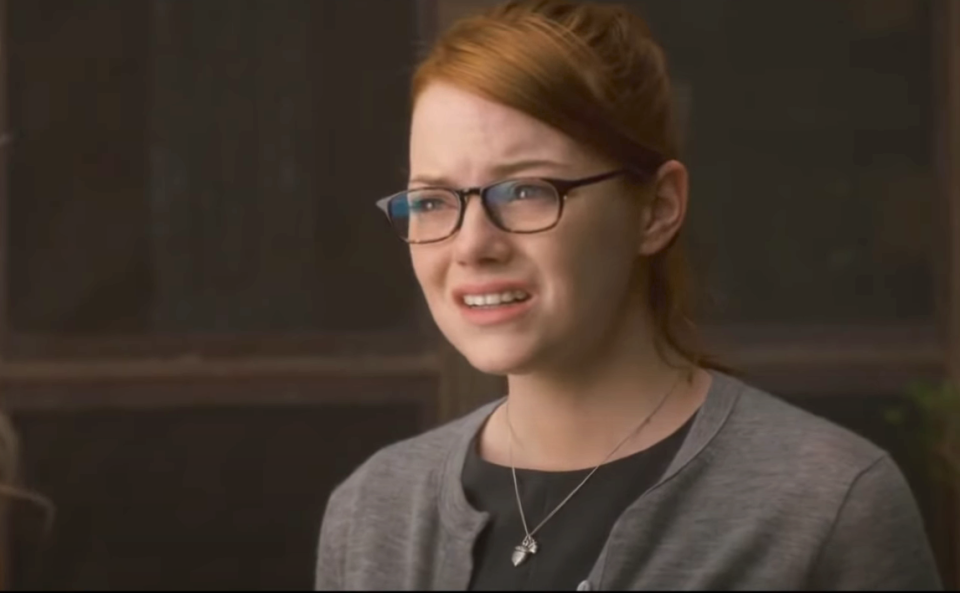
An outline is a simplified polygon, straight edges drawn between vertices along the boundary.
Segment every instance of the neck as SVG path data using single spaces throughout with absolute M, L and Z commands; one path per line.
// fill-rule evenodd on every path
M 698 407 L 705 392 L 701 385 L 703 377 L 689 366 L 665 361 L 657 351 L 650 325 L 639 313 L 627 323 L 620 324 L 615 336 L 607 341 L 608 345 L 586 361 L 579 357 L 576 364 L 558 364 L 552 370 L 509 377 L 508 415 L 503 406 L 492 416 L 481 442 L 481 455 L 494 462 L 510 466 L 510 425 L 513 429 L 513 463 L 516 467 L 560 471 L 592 467 L 604 461 L 614 448 L 656 410 L 656 414 L 608 460 L 613 460 L 644 449 L 668 436 L 683 424 Z

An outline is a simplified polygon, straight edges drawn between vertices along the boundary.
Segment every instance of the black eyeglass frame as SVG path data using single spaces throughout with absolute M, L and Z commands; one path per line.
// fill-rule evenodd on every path
M 569 192 L 577 188 L 598 183 L 622 175 L 636 174 L 628 169 L 619 169 L 609 172 L 573 180 L 537 177 L 521 177 L 502 180 L 485 186 L 459 189 L 437 186 L 433 186 L 406 190 L 378 200 L 376 205 L 387 217 L 396 232 L 396 227 L 391 211 L 390 204 L 393 200 L 414 191 L 429 190 L 438 190 L 450 192 L 456 195 L 459 201 L 458 218 L 450 233 L 440 238 L 426 241 L 412 241 L 401 236 L 401 240 L 409 244 L 428 244 L 443 241 L 456 234 L 462 226 L 468 199 L 472 195 L 478 195 L 485 213 L 490 221 L 499 229 L 505 232 L 517 234 L 533 234 L 548 231 L 557 226 L 561 220 Z M 486 198 L 490 188 L 512 181 L 526 180 L 545 182 L 554 188 L 559 198 L 557 215 L 553 223 L 543 228 L 529 231 L 519 231 L 505 228 L 492 212 Z

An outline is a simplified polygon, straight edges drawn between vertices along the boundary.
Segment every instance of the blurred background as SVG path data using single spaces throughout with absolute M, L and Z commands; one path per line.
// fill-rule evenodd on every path
M 0 478 L 49 497 L 58 511 L 49 533 L 40 506 L 10 499 L 0 524 L 0 577 L 13 589 L 310 589 L 321 513 L 330 490 L 374 450 L 453 418 L 504 392 L 503 381 L 473 372 L 439 337 L 419 296 L 405 252 L 372 202 L 405 184 L 408 78 L 424 46 L 453 20 L 494 2 L 466 0 L 0 0 L 0 406 L 14 429 L 0 431 Z M 635 0 L 624 2 L 645 16 L 670 57 L 692 178 L 691 237 L 707 297 L 702 326 L 712 346 L 753 383 L 865 436 L 893 453 L 911 482 L 948 587 L 958 586 L 958 503 L 960 399 L 948 380 L 960 378 L 960 0 Z

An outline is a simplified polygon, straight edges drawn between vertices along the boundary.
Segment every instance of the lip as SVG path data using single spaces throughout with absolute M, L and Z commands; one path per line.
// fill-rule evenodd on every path
M 490 326 L 508 322 L 517 319 L 529 311 L 536 297 L 529 285 L 521 282 L 500 281 L 480 284 L 464 285 L 458 287 L 452 291 L 452 298 L 466 320 L 474 325 L 483 326 Z M 472 308 L 463 303 L 463 297 L 468 294 L 483 294 L 509 292 L 513 290 L 521 290 L 531 296 L 527 300 L 499 306 L 490 309 Z

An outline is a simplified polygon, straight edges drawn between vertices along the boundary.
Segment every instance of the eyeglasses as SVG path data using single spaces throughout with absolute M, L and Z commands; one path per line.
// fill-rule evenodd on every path
M 441 241 L 455 234 L 461 228 L 468 198 L 474 194 L 479 195 L 483 208 L 491 222 L 499 229 L 512 233 L 529 234 L 549 230 L 559 223 L 568 194 L 573 189 L 601 182 L 629 172 L 624 169 L 575 180 L 567 180 L 544 178 L 521 178 L 505 180 L 483 187 L 456 189 L 440 187 L 426 187 L 404 191 L 377 201 L 376 205 L 386 214 L 392 226 L 402 240 L 415 245 Z

